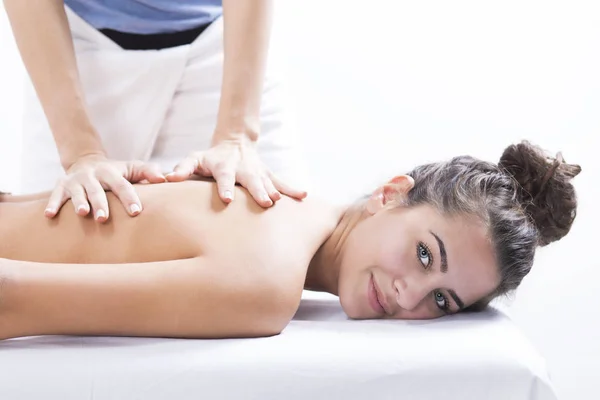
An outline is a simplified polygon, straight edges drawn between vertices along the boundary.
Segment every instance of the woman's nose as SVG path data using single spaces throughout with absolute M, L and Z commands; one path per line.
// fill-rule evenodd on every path
M 394 281 L 394 285 L 396 292 L 396 299 L 398 306 L 407 311 L 412 311 L 420 304 L 429 291 L 425 286 L 425 282 L 411 282 L 404 279 L 397 279 Z

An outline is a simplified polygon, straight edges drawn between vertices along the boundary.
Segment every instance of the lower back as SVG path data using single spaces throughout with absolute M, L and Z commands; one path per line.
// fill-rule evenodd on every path
M 108 221 L 104 223 L 98 223 L 91 217 L 92 213 L 86 217 L 76 215 L 72 204 L 69 200 L 62 208 L 58 216 L 50 220 L 44 217 L 44 210 L 47 203 L 47 197 L 29 201 L 19 201 L 18 197 L 8 202 L 0 203 L 0 257 L 28 261 L 63 263 L 112 263 L 157 261 L 194 256 L 195 249 L 190 235 L 186 235 L 185 227 L 190 226 L 190 202 L 185 200 L 190 196 L 180 197 L 182 190 L 188 193 L 206 190 L 200 182 L 195 182 L 196 190 L 186 182 L 178 184 L 146 185 L 135 185 L 144 207 L 143 212 L 136 217 L 130 217 L 114 194 L 107 192 L 110 213 Z

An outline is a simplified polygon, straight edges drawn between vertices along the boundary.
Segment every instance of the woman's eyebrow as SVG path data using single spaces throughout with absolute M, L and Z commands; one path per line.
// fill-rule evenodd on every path
M 449 289 L 448 291 L 451 296 L 455 302 L 459 309 L 458 311 L 461 311 L 463 308 L 464 310 L 464 304 L 463 302 L 453 290 Z
M 437 235 L 432 231 L 429 232 L 433 235 L 437 242 L 439 247 L 439 251 L 441 259 L 441 272 L 445 274 L 448 270 L 447 255 L 444 243 L 440 238 L 438 235 Z
M 434 236 L 438 244 L 441 260 L 441 272 L 445 274 L 448 270 L 447 255 L 444 243 L 439 236 L 432 231 L 429 232 Z M 464 303 L 456 293 L 456 292 L 452 290 L 447 290 L 460 310 L 464 309 Z

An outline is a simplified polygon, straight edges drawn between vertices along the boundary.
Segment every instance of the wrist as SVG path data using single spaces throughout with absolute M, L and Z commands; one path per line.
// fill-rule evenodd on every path
M 260 133 L 260 124 L 258 118 L 242 118 L 237 120 L 231 120 L 224 122 L 218 123 L 213 134 L 213 144 L 217 142 L 229 140 L 245 141 L 250 143 L 254 143 L 258 140 Z
M 74 164 L 79 160 L 84 157 L 96 156 L 99 157 L 106 157 L 106 154 L 99 141 L 94 140 L 91 138 L 80 137 L 62 146 L 57 146 L 58 148 L 62 166 L 65 171 L 69 169 Z

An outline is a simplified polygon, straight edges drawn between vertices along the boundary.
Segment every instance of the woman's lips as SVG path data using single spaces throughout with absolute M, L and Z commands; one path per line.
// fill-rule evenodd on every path
M 375 285 L 373 275 L 371 275 L 368 286 L 368 300 L 371 308 L 379 314 L 385 314 L 386 312 L 379 299 L 377 291 Z

